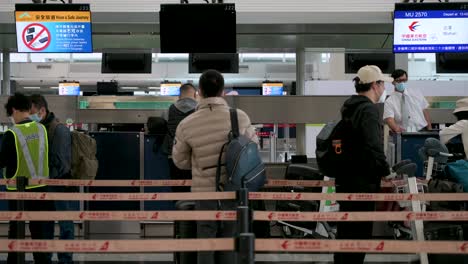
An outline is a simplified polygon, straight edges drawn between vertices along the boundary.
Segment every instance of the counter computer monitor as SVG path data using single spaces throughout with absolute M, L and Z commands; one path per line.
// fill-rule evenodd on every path
M 118 83 L 116 82 L 97 82 L 97 95 L 118 95 Z
M 239 95 L 262 95 L 262 87 L 235 87 L 231 90 L 237 91 Z
M 93 53 L 91 13 L 89 4 L 47 4 L 15 4 L 15 11 L 16 31 L 17 49 L 19 53 Z
M 231 3 L 227 4 L 194 4 L 161 4 L 159 14 L 160 36 L 160 47 L 162 53 L 237 53 L 236 25 L 236 14 L 235 5 Z
M 180 94 L 180 88 L 182 84 L 177 82 L 175 83 L 161 83 L 160 88 L 160 95 L 165 96 L 179 96 Z
M 60 82 L 59 85 L 59 95 L 68 95 L 79 96 L 80 94 L 80 83 L 78 82 Z
M 394 40 L 393 51 L 396 53 L 451 53 L 468 52 L 468 2 L 446 2 L 444 3 L 399 3 L 395 4 L 394 19 Z
M 281 82 L 264 82 L 262 85 L 262 95 L 271 96 L 280 96 L 284 94 L 284 84 Z

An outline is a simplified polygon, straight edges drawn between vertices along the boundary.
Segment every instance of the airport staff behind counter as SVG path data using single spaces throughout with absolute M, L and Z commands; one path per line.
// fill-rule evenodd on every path
M 423 130 L 431 130 L 432 127 L 428 110 L 429 104 L 420 91 L 414 88 L 407 87 L 408 75 L 406 71 L 397 68 L 392 74 L 392 78 L 394 78 L 393 84 L 395 88 L 395 92 L 390 95 L 385 102 L 384 109 L 384 114 L 383 118 L 393 132 L 397 133 L 406 132 L 417 132 Z
M 47 132 L 44 126 L 29 119 L 31 104 L 29 98 L 22 94 L 18 93 L 10 97 L 5 107 L 8 116 L 14 125 L 5 133 L 0 152 L 0 168 L 6 168 L 5 178 L 14 179 L 19 176 L 24 176 L 29 179 L 46 179 L 49 177 L 48 154 L 48 145 Z M 29 226 L 32 239 L 53 239 L 53 235 L 54 221 L 30 221 Z M 55 209 L 53 201 L 24 200 L 24 210 L 29 211 L 54 211 Z M 35 263 L 46 264 L 51 263 L 51 253 L 33 253 Z M 18 221 L 10 221 L 8 239 L 14 239 L 16 235 L 18 227 Z M 47 192 L 47 186 L 43 185 L 26 185 L 26 191 L 43 192 Z M 7 264 L 13 264 L 17 263 L 18 253 L 8 253 Z M 18 211 L 17 203 L 14 199 L 9 202 L 9 211 Z M 7 191 L 16 191 L 16 185 L 7 186 Z

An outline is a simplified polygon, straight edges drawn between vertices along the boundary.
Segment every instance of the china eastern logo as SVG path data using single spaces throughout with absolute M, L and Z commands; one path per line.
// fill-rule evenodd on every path
M 419 23 L 419 21 L 415 21 L 413 22 L 407 27 L 411 30 L 409 31 L 415 32 L 417 28 L 417 27 L 421 26 L 417 23 Z

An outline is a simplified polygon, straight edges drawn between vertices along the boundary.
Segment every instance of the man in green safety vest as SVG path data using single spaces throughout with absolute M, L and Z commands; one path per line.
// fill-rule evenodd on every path
M 8 179 L 14 179 L 20 176 L 23 176 L 29 179 L 48 179 L 49 175 L 48 158 L 48 145 L 47 132 L 44 126 L 31 120 L 29 114 L 31 103 L 28 97 L 17 92 L 15 95 L 11 96 L 5 106 L 6 112 L 13 126 L 3 135 L 0 153 L 0 168 L 5 168 L 4 177 Z M 32 239 L 53 239 L 54 221 L 30 221 L 29 226 Z M 53 201 L 37 200 L 25 200 L 24 205 L 24 211 L 53 211 L 55 210 Z M 43 263 L 47 264 L 51 263 L 51 253 L 33 253 L 35 263 Z M 25 187 L 27 192 L 47 192 L 47 186 L 29 184 Z M 14 239 L 18 229 L 18 221 L 10 221 L 8 238 Z M 17 263 L 18 254 L 9 252 L 7 262 L 9 264 Z M 16 201 L 12 200 L 9 203 L 9 211 L 18 211 Z M 6 185 L 8 191 L 16 191 L 16 185 Z

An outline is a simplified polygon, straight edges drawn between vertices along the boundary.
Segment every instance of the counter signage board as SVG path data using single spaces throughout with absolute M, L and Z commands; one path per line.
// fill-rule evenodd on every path
M 23 53 L 93 53 L 92 40 L 91 14 L 89 4 L 16 4 L 15 18 L 16 22 L 17 46 L 18 52 Z
M 438 5 L 428 4 L 397 4 L 394 14 L 394 44 L 393 48 L 395 53 L 436 53 L 459 52 L 468 52 L 468 5 L 461 5 L 461 3 L 447 3 L 451 5 L 444 5 L 444 3 L 438 3 Z

